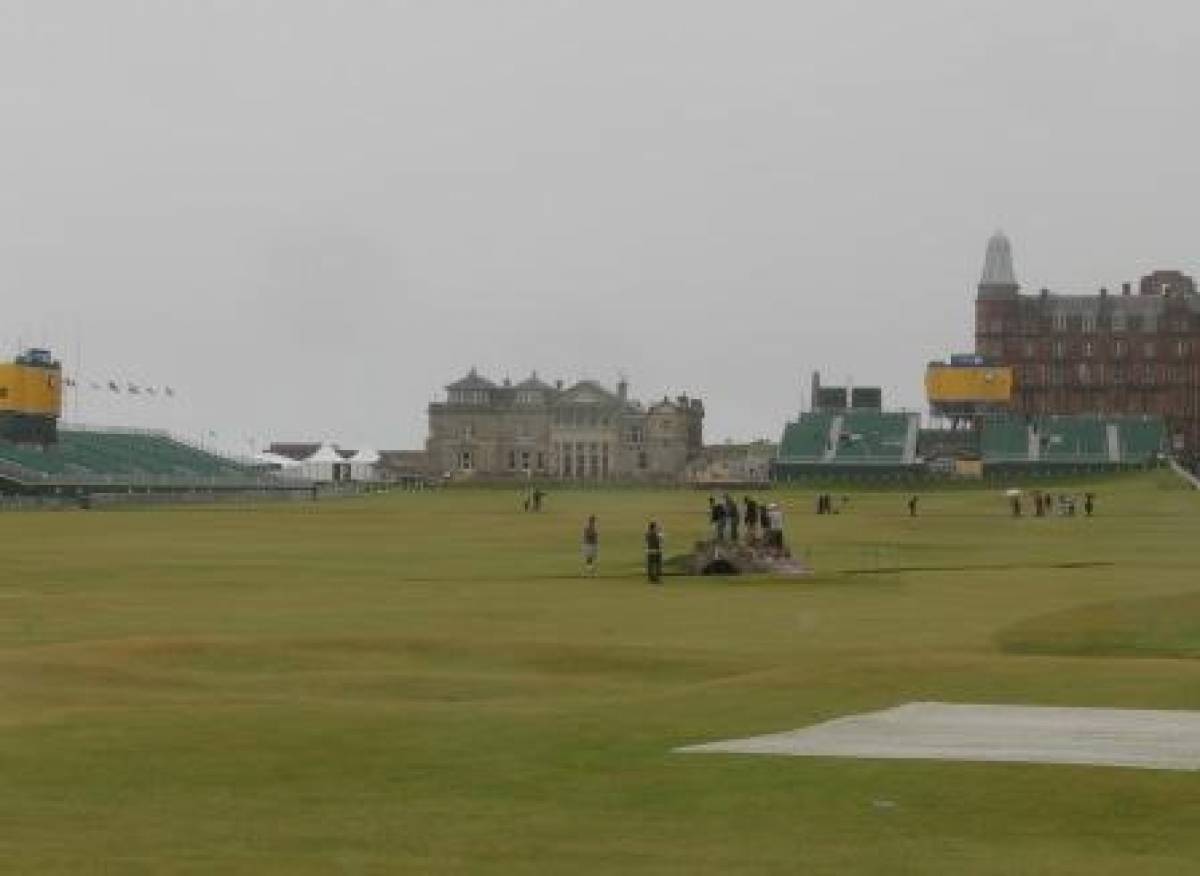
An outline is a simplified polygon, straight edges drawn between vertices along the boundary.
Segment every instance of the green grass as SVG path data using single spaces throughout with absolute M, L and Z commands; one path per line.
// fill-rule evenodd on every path
M 789 538 L 818 571 L 810 580 L 670 578 L 654 589 L 641 576 L 640 532 L 651 514 L 665 526 L 671 553 L 704 535 L 705 495 L 686 491 L 551 491 L 545 514 L 522 514 L 516 491 L 464 490 L 290 506 L 0 515 L 5 558 L 0 601 L 0 872 L 63 873 L 1194 873 L 1200 860 L 1200 785 L 1192 774 L 1099 768 L 671 754 L 676 745 L 786 729 L 913 700 L 1200 709 L 1200 587 L 1194 570 L 1200 500 L 1161 472 L 1099 482 L 1096 518 L 1011 519 L 1000 489 L 924 493 L 919 519 L 906 517 L 903 493 L 852 493 L 846 514 L 815 517 L 810 493 L 775 493 L 788 509 Z M 578 536 L 587 513 L 599 515 L 602 574 L 592 581 L 579 576 Z

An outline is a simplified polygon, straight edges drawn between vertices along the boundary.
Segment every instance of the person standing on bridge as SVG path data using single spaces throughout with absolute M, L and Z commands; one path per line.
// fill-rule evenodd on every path
M 662 565 L 663 535 L 660 531 L 655 521 L 650 521 L 645 536 L 647 571 L 648 580 L 652 583 L 659 583 L 662 572 Z

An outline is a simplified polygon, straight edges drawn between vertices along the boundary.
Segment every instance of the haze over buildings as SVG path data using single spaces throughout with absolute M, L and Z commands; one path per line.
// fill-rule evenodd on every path
M 118 410 L 82 408 L 82 417 L 267 437 L 337 437 L 375 447 L 421 446 L 426 405 L 449 376 L 474 365 L 499 379 L 539 371 L 612 385 L 621 371 L 650 399 L 684 386 L 705 396 L 707 438 L 777 436 L 811 369 L 883 386 L 891 404 L 921 406 L 921 366 L 951 348 L 969 349 L 981 241 L 1000 226 L 1018 243 L 1020 276 L 1061 293 L 1116 289 L 1161 266 L 1198 274 L 1195 71 L 1200 12 L 1186 2 L 846 3 L 816 6 L 782 2 L 348 4 L 302 0 L 151 5 L 77 2 L 8 2 L 0 11 L 0 273 L 6 354 L 20 341 L 52 343 L 71 369 L 79 341 L 83 375 L 175 385 L 178 405 L 122 402 Z

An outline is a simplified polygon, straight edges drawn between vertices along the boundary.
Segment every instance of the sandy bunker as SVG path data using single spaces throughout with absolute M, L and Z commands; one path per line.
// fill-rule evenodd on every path
M 898 759 L 923 759 L 1090 765 L 1172 770 L 1200 770 L 1200 712 L 929 703 L 910 703 L 892 709 L 840 718 L 799 730 L 684 747 L 676 751 L 692 753 L 724 753 Z

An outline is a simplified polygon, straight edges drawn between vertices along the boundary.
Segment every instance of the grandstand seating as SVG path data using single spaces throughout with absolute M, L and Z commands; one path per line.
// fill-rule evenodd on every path
M 45 449 L 0 441 L 0 462 L 28 473 L 35 479 L 71 482 L 136 480 L 141 481 L 200 481 L 250 479 L 250 470 L 232 461 L 189 446 L 160 433 L 103 432 L 59 430 L 59 442 Z
M 1111 464 L 1139 464 L 1149 461 L 1162 447 L 1165 431 L 1162 419 L 1141 417 L 1048 415 L 1036 418 L 1000 417 L 985 420 L 982 426 L 980 440 L 981 456 L 986 463 Z M 1115 428 L 1118 440 L 1110 443 L 1110 427 Z
M 867 462 L 900 463 L 905 462 L 906 443 L 910 429 L 911 415 L 904 413 L 890 413 L 854 411 L 846 411 L 842 425 L 842 434 L 837 446 L 836 459 L 840 462 L 862 461 Z
M 1047 416 L 1038 419 L 1036 426 L 1036 434 L 1040 449 L 1040 460 L 1048 462 L 1110 462 L 1105 420 L 1097 417 Z
M 833 416 L 825 413 L 803 413 L 797 421 L 787 424 L 780 445 L 779 456 L 783 459 L 816 461 L 823 459 L 826 453 Z
M 980 441 L 981 454 L 985 461 L 1025 461 L 1029 459 L 1029 443 L 1028 426 L 1023 419 L 996 418 L 986 420 L 982 425 Z
M 1162 420 L 1155 418 L 1126 417 L 1120 420 L 1119 425 L 1122 449 L 1122 458 L 1126 461 L 1144 461 L 1152 458 L 1164 447 L 1165 431 Z

